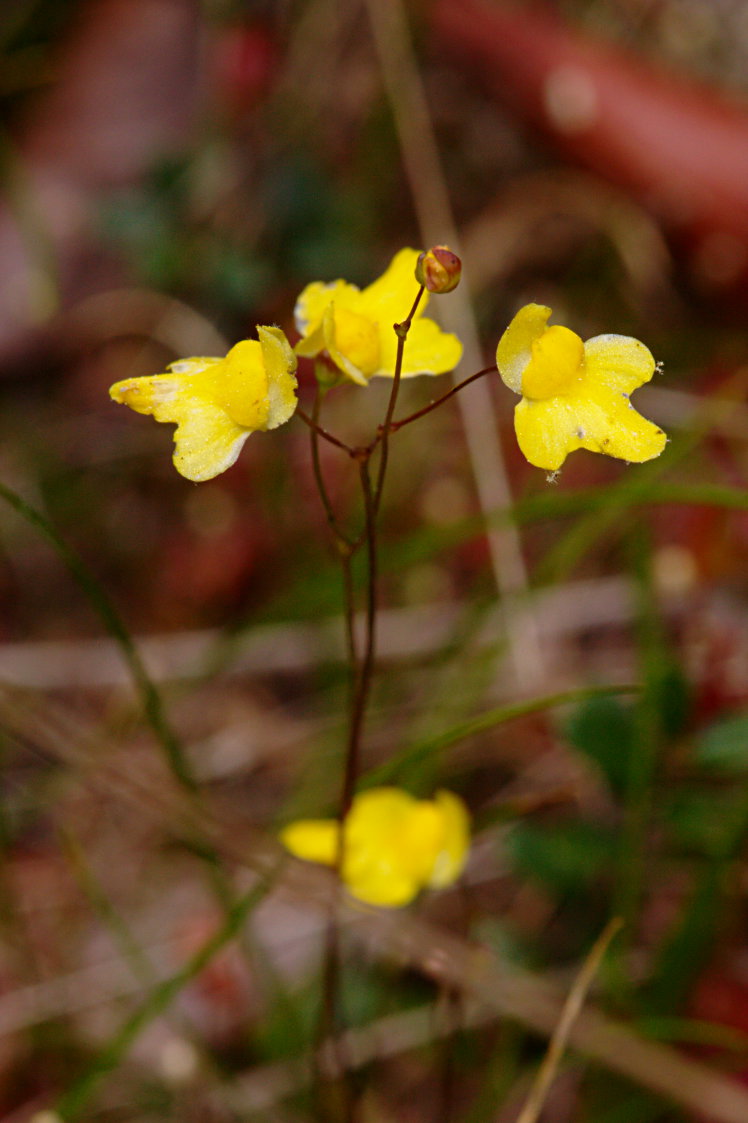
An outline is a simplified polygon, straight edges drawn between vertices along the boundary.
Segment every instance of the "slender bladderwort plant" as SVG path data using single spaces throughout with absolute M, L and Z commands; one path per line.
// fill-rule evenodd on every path
M 548 324 L 550 309 L 532 303 L 519 311 L 499 340 L 495 365 L 479 370 L 425 406 L 400 419 L 395 416 L 402 378 L 448 372 L 457 366 L 463 349 L 454 335 L 443 332 L 423 314 L 430 293 L 447 293 L 459 282 L 460 261 L 444 246 L 423 252 L 400 250 L 382 277 L 363 291 L 343 281 L 308 284 L 296 302 L 295 317 L 300 339 L 293 350 L 279 327 L 258 327 L 258 339 L 238 342 L 224 358 L 185 359 L 172 364 L 164 374 L 116 383 L 111 397 L 161 421 L 176 423 L 174 463 L 182 475 L 197 482 L 213 478 L 233 464 L 251 432 L 276 428 L 297 414 L 309 428 L 311 469 L 340 568 L 349 672 L 349 698 L 342 774 L 337 778 L 336 818 L 294 822 L 280 836 L 291 854 L 328 864 L 354 898 L 388 908 L 408 904 L 422 889 L 450 884 L 460 875 L 469 847 L 468 815 L 460 798 L 446 791 L 437 792 L 434 800 L 418 800 L 395 786 L 359 790 L 367 712 L 376 668 L 379 526 L 394 434 L 436 409 L 475 380 L 498 371 L 506 384 L 522 396 L 514 415 L 519 444 L 530 463 L 555 473 L 570 452 L 580 447 L 637 462 L 658 456 L 666 440 L 661 430 L 632 410 L 628 395 L 656 370 L 651 354 L 638 340 L 609 335 L 583 342 L 572 330 Z M 390 377 L 391 388 L 383 418 L 368 444 L 354 446 L 323 425 L 326 396 L 345 384 L 366 387 L 373 377 Z M 323 1008 L 318 1040 L 333 1044 L 333 1073 L 338 1076 L 350 1067 L 342 1046 L 340 929 L 336 893 L 331 899 L 324 953 Z M 356 474 L 360 501 L 358 521 L 352 526 L 337 512 L 325 480 L 320 452 L 322 441 L 349 459 Z M 314 360 L 317 383 L 310 412 L 297 404 L 297 357 Z M 335 1114 L 350 1123 L 356 1115 L 356 1095 L 350 1079 L 333 1080 Z M 354 564 L 363 561 L 364 579 L 360 604 L 354 580 Z

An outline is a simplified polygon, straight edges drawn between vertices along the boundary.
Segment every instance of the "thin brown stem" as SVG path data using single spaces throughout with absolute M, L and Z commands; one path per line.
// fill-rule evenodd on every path
M 308 418 L 306 414 L 302 414 L 303 419 L 308 422 L 310 429 L 311 457 L 314 476 L 318 492 L 325 511 L 326 518 L 342 558 L 349 557 L 352 549 L 352 541 L 341 528 L 333 508 L 325 483 L 321 465 L 319 445 L 319 437 L 326 436 L 331 442 L 341 447 L 345 447 L 336 438 L 329 436 L 319 424 L 319 418 L 323 397 L 323 393 L 317 385 L 315 393 L 312 418 Z
M 331 905 L 325 932 L 325 949 L 323 975 L 323 997 L 319 1031 L 319 1041 L 327 1045 L 327 1049 L 318 1048 L 315 1058 L 318 1081 L 318 1100 L 320 1120 L 326 1122 L 331 1118 L 337 1118 L 343 1123 L 352 1123 L 356 1115 L 357 1098 L 351 1071 L 351 1059 L 345 1046 L 341 1013 L 339 1006 L 341 990 L 341 970 L 340 925 L 338 913 L 338 901 L 336 896 Z
M 355 678 L 358 659 L 357 646 L 355 631 L 355 611 L 352 566 L 352 552 L 342 556 L 341 561 L 343 580 L 346 647 L 349 667 L 351 671 L 351 694 L 353 694 L 353 682 Z
M 390 424 L 389 431 L 393 433 L 426 415 L 448 400 L 470 384 L 487 374 L 496 373 L 497 369 L 495 364 L 479 371 L 465 379 L 453 387 L 446 393 L 426 406 L 402 419 L 393 420 Z
M 343 1016 L 340 1008 L 342 964 L 339 898 L 337 894 L 331 900 L 326 922 L 322 984 L 322 1003 L 318 1032 L 318 1043 L 330 1042 L 330 1052 L 325 1054 L 318 1048 L 316 1058 L 319 1115 L 321 1121 L 336 1119 L 343 1123 L 354 1123 L 357 1111 L 357 1097 L 351 1073 L 350 1058 L 344 1045 Z M 345 631 L 350 676 L 349 731 L 359 723 L 361 669 L 355 627 L 355 596 L 352 567 L 353 557 L 363 541 L 361 536 L 356 544 L 341 534 L 338 523 L 325 489 L 318 460 L 318 445 L 312 428 L 313 459 L 316 453 L 315 477 L 332 532 L 338 545 L 343 580 Z M 347 783 L 355 783 L 355 771 L 351 781 L 348 777 L 351 754 L 348 748 L 339 815 L 340 825 L 335 860 L 335 869 L 340 880 L 344 861 L 344 822 L 352 797 L 344 796 Z M 318 391 L 315 401 L 315 419 L 318 414 L 321 395 Z M 357 753 L 353 766 L 357 768 Z
M 377 603 L 377 544 L 375 499 L 371 481 L 368 460 L 364 460 L 358 465 L 365 509 L 365 540 L 367 556 L 366 620 L 363 651 L 354 682 L 354 691 L 339 812 L 341 824 L 350 810 L 360 769 L 361 739 L 366 709 L 370 691 L 375 658 Z
M 317 391 L 312 418 L 300 411 L 300 415 L 310 428 L 314 473 L 329 525 L 339 548 L 343 577 L 347 645 L 350 669 L 350 708 L 348 734 L 338 814 L 339 828 L 335 859 L 336 872 L 341 880 L 345 865 L 345 824 L 353 803 L 360 769 L 362 736 L 375 664 L 377 607 L 377 516 L 387 469 L 388 443 L 401 379 L 405 342 L 424 290 L 421 286 L 405 321 L 394 326 L 398 341 L 392 387 L 384 422 L 370 446 L 353 449 L 326 432 L 319 423 L 322 393 Z M 364 506 L 364 526 L 357 538 L 350 538 L 342 532 L 325 487 L 319 456 L 319 439 L 326 439 L 357 461 Z M 322 1038 L 336 1040 L 340 1037 L 341 951 L 337 896 L 331 905 L 327 924 L 323 978 L 323 1005 L 320 1029 Z M 333 1082 L 338 1105 L 337 1112 L 345 1123 L 354 1123 L 358 1102 L 353 1082 L 346 1074 L 347 1060 L 339 1048 L 333 1060 L 341 1078 Z M 363 546 L 366 551 L 366 605 L 363 643 L 360 648 L 356 631 L 352 565 L 354 556 Z M 380 453 L 376 482 L 373 487 L 370 466 L 371 456 L 379 443 Z
M 353 555 L 365 539 L 371 542 L 371 489 L 368 480 L 368 460 L 360 463 L 366 515 L 365 529 L 357 544 L 341 555 L 343 580 L 346 639 L 350 672 L 350 703 L 349 732 L 339 810 L 339 829 L 335 859 L 335 868 L 340 881 L 345 859 L 344 824 L 352 803 L 359 769 L 361 733 L 374 657 L 375 592 L 373 583 L 376 575 L 369 561 L 369 587 L 365 654 L 360 658 L 355 627 L 355 602 L 352 568 Z M 334 1070 L 329 1088 L 328 1112 L 321 1103 L 324 1118 L 338 1118 L 343 1123 L 355 1123 L 358 1101 L 349 1059 L 344 1044 L 342 1012 L 340 1008 L 342 965 L 339 898 L 336 893 L 330 904 L 325 933 L 322 1006 L 318 1040 L 332 1043 L 332 1052 L 327 1058 L 318 1054 L 317 1061 L 320 1089 L 330 1080 L 329 1064 Z
M 319 425 L 314 416 L 310 417 L 302 408 L 301 406 L 297 406 L 295 413 L 317 436 L 345 452 L 352 457 L 356 457 L 356 450 L 337 438 Z M 321 396 L 319 387 L 317 387 L 315 402 Z

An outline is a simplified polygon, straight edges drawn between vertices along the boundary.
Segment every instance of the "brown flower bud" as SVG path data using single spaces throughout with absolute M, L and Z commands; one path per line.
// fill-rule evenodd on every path
M 447 293 L 455 289 L 461 279 L 461 259 L 445 245 L 437 245 L 428 250 L 421 252 L 417 260 L 415 272 L 416 280 L 430 292 L 437 294 Z

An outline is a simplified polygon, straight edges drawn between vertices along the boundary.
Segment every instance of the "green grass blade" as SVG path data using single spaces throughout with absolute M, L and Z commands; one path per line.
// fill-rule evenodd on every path
M 54 1110 L 62 1120 L 75 1120 L 98 1086 L 108 1073 L 118 1066 L 138 1036 L 152 1021 L 166 1010 L 184 987 L 209 964 L 212 959 L 227 943 L 238 935 L 246 918 L 267 893 L 268 885 L 263 883 L 239 898 L 229 911 L 221 927 L 188 961 L 179 971 L 154 987 L 148 996 L 123 1024 L 92 1064 L 58 1100 Z
M 392 782 L 431 754 L 438 754 L 470 737 L 487 731 L 511 720 L 558 706 L 577 703 L 592 697 L 637 692 L 641 687 L 632 684 L 597 687 L 588 687 L 508 704 L 488 711 L 476 717 L 460 723 L 433 737 L 429 737 L 403 749 L 381 765 L 366 774 L 365 787 Z
M 0 497 L 4 500 L 49 543 L 77 583 L 109 634 L 118 646 L 140 696 L 147 721 L 163 748 L 174 776 L 185 789 L 195 791 L 196 783 L 186 760 L 181 746 L 165 715 L 160 695 L 150 677 L 128 630 L 109 596 L 81 559 L 59 535 L 47 518 L 4 484 L 0 482 Z

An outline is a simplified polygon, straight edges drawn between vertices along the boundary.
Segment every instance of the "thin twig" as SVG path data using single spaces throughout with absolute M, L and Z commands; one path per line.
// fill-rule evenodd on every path
M 301 406 L 297 406 L 294 414 L 302 419 L 301 420 L 321 438 L 343 451 L 353 458 L 356 454 L 356 450 L 337 438 L 322 427 L 311 417 L 305 412 Z
M 324 396 L 318 385 L 315 393 L 312 418 L 308 418 L 304 413 L 301 417 L 310 425 L 310 439 L 312 466 L 318 493 L 323 506 L 328 524 L 342 558 L 351 553 L 352 541 L 341 529 L 325 484 L 319 452 L 319 437 L 323 437 L 338 447 L 346 447 L 320 427 L 319 418 L 323 397 Z
M 340 809 L 341 823 L 350 810 L 360 769 L 361 737 L 374 667 L 376 647 L 377 597 L 377 540 L 375 500 L 371 482 L 368 462 L 359 465 L 359 471 L 365 510 L 365 539 L 367 555 L 367 574 L 364 648 L 355 686 L 355 693 L 348 739 Z
M 426 415 L 455 395 L 470 384 L 487 374 L 497 373 L 496 365 L 492 364 L 491 366 L 484 368 L 455 385 L 446 393 L 426 406 L 402 419 L 395 420 L 390 423 L 389 430 L 393 433 Z
M 516 1123 L 536 1123 L 549 1089 L 558 1069 L 573 1026 L 580 1013 L 590 987 L 611 941 L 623 925 L 622 919 L 616 917 L 609 922 L 589 953 L 570 991 L 551 1039 L 545 1056 L 538 1070 L 527 1100 Z

